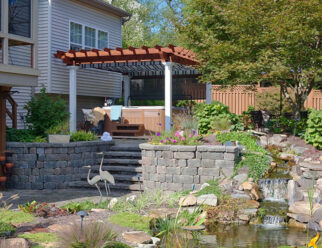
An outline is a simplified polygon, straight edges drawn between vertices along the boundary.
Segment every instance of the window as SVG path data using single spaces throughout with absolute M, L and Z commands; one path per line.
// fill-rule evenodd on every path
M 70 49 L 75 50 L 83 49 L 82 48 L 82 25 L 72 22 L 70 24 Z
M 8 27 L 9 33 L 26 37 L 31 37 L 31 0 L 8 0 Z
M 98 34 L 98 49 L 101 49 L 108 48 L 108 33 L 103 31 L 100 31 L 99 29 Z
M 74 22 L 70 22 L 70 48 L 71 50 L 75 50 L 77 51 L 81 49 L 90 50 L 94 48 L 102 49 L 108 47 L 108 32 L 96 29 L 92 27 L 84 26 L 80 24 Z
M 9 40 L 8 47 L 8 64 L 11 65 L 29 67 L 31 67 L 32 63 L 32 45 L 24 42 L 12 40 Z

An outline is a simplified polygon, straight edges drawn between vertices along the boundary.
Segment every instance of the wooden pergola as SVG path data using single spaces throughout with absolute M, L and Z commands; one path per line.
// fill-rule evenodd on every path
M 172 115 L 172 74 L 192 74 L 199 75 L 195 68 L 199 63 L 196 57 L 195 53 L 182 47 L 178 47 L 171 45 L 163 47 L 157 45 L 151 48 L 144 46 L 140 48 L 129 47 L 128 49 L 117 48 L 113 49 L 106 48 L 102 50 L 93 49 L 89 51 L 85 50 L 76 51 L 70 50 L 68 52 L 58 51 L 54 56 L 62 60 L 69 68 L 70 75 L 69 79 L 70 87 L 69 97 L 70 101 L 70 111 L 71 115 L 70 124 L 71 131 L 76 131 L 76 77 L 78 68 L 94 68 L 121 73 L 123 76 L 124 85 L 125 105 L 127 105 L 128 97 L 130 93 L 130 77 L 140 74 L 149 75 L 164 75 L 165 79 L 165 129 L 170 131 L 172 123 L 171 117 Z M 211 98 L 210 91 L 211 87 L 207 86 L 207 102 Z

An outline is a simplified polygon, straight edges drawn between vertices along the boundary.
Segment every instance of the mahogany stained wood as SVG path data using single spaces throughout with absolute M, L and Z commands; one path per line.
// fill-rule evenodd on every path
M 2 96 L 4 96 L 4 92 L 10 91 L 10 87 L 8 87 L 0 86 L 0 156 L 3 155 L 6 147 L 6 99 Z

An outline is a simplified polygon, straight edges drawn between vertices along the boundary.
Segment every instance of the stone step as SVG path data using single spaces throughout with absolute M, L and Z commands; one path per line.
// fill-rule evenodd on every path
M 126 183 L 118 183 L 114 185 L 109 185 L 111 190 L 114 189 L 123 190 L 140 191 L 140 184 Z M 86 188 L 91 188 L 96 189 L 96 187 L 88 184 L 87 181 L 75 181 L 69 183 L 69 187 Z M 100 181 L 99 185 L 101 188 L 101 189 L 103 196 L 105 192 L 104 187 L 104 183 Z
M 119 158 L 114 158 L 110 159 L 104 159 L 103 164 L 104 165 L 116 164 L 127 165 L 139 165 L 139 160 L 137 159 L 120 158 Z M 98 158 L 97 163 L 100 163 L 101 161 L 101 159 L 99 159 Z
M 107 152 L 104 152 L 105 158 L 113 157 L 122 158 L 141 158 L 141 152 L 121 151 L 111 151 Z
M 105 166 L 107 165 L 103 165 L 102 168 L 102 170 L 106 170 L 112 173 L 115 172 L 129 172 L 138 173 L 142 173 L 142 167 L 140 166 L 129 166 L 111 165 Z M 95 165 L 97 166 L 92 166 L 92 171 L 94 172 L 99 170 L 99 165 Z M 88 172 L 88 168 L 82 168 L 82 172 L 85 173 L 87 173 Z
M 136 175 L 122 174 L 117 174 L 111 173 L 116 181 L 125 181 L 138 182 L 139 180 L 137 176 Z M 87 179 L 87 174 L 81 174 L 80 178 L 83 179 Z M 98 173 L 94 173 L 92 174 L 91 174 L 90 178 L 91 178 L 96 175 L 98 175 Z M 141 182 L 143 180 L 142 176 L 141 178 Z
M 125 152 L 134 151 L 139 152 L 141 151 L 138 145 L 115 145 L 117 146 L 112 146 L 111 149 L 113 151 L 127 151 Z

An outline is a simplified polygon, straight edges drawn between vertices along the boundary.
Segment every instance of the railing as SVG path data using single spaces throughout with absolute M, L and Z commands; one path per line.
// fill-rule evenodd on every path
M 14 100 L 10 94 L 6 99 L 7 99 L 7 101 L 11 106 L 11 112 L 6 106 L 6 114 L 8 115 L 12 122 L 12 128 L 17 128 L 17 104 Z

